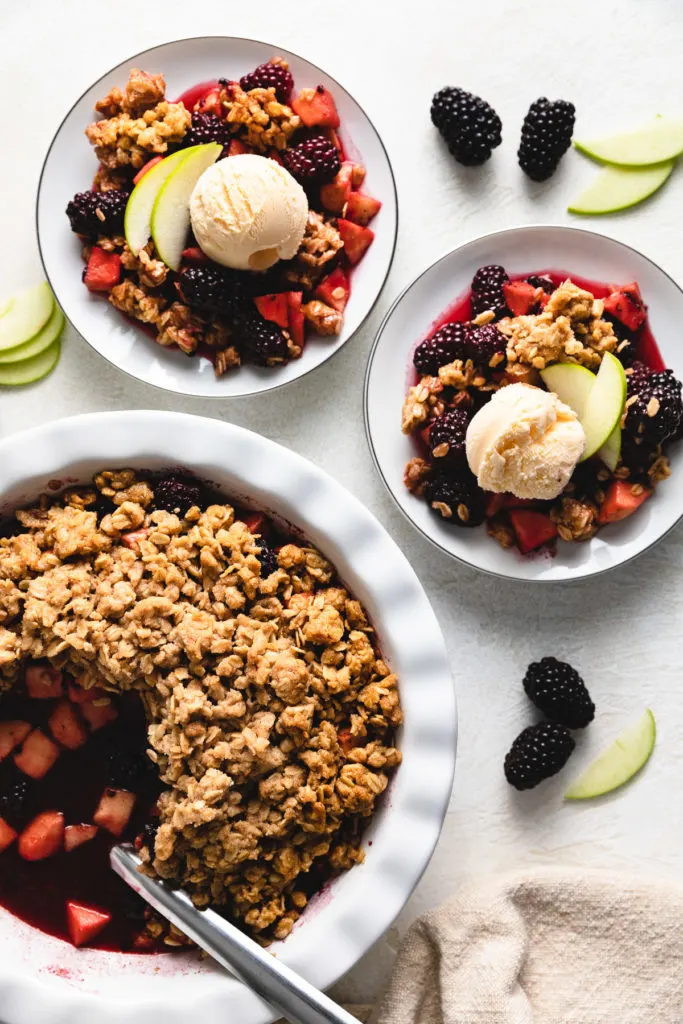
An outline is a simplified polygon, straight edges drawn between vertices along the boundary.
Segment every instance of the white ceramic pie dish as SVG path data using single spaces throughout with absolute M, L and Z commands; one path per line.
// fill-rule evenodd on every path
M 320 988 L 326 988 L 346 972 L 381 935 L 402 908 L 426 866 L 439 835 L 451 791 L 457 733 L 454 691 L 443 638 L 427 597 L 406 558 L 368 510 L 331 477 L 295 453 L 235 425 L 181 414 L 149 411 L 92 414 L 70 418 L 9 437 L 0 443 L 0 514 L 70 481 L 87 482 L 98 468 L 118 466 L 154 469 L 184 466 L 222 490 L 293 524 L 331 559 L 349 588 L 364 602 L 375 625 L 383 653 L 399 677 L 405 721 L 398 740 L 404 759 L 364 837 L 366 861 L 338 878 L 315 898 L 287 940 L 271 947 L 272 952 Z M 92 1024 L 184 1024 L 191 1019 L 216 1024 L 231 1020 L 246 1024 L 264 1024 L 262 1003 L 239 983 L 195 954 L 144 956 L 82 950 L 35 930 L 0 908 L 0 1015 L 4 1024 Z
M 86 341 L 110 362 L 137 379 L 172 392 L 203 397 L 226 398 L 268 391 L 297 379 L 326 361 L 356 333 L 371 311 L 383 287 L 393 259 L 397 233 L 398 213 L 396 188 L 388 155 L 374 126 L 359 104 L 342 86 L 314 64 L 276 45 L 248 39 L 219 37 L 190 38 L 171 42 L 140 52 L 103 75 L 73 105 L 58 128 L 42 167 L 37 200 L 37 234 L 45 273 L 65 315 Z M 351 157 L 357 157 L 367 168 L 365 189 L 384 203 L 371 225 L 376 239 L 352 275 L 352 290 L 341 334 L 336 338 L 309 338 L 301 358 L 277 368 L 245 366 L 216 380 L 210 360 L 163 348 L 99 296 L 90 294 L 81 281 L 83 268 L 78 237 L 71 232 L 64 208 L 75 193 L 88 190 L 98 163 L 83 131 L 95 117 L 94 104 L 115 85 L 123 86 L 132 67 L 166 75 L 167 95 L 174 100 L 192 86 L 219 77 L 238 78 L 276 54 L 288 60 L 297 89 L 323 84 L 333 92 L 342 122 L 341 137 Z
M 399 295 L 380 326 L 367 366 L 364 395 L 366 431 L 376 468 L 398 506 L 415 527 L 445 554 L 485 572 L 507 578 L 538 581 L 568 581 L 599 574 L 631 560 L 657 542 L 677 524 L 683 513 L 683 451 L 680 443 L 671 447 L 672 476 L 659 485 L 655 494 L 632 517 L 607 527 L 588 543 L 558 543 L 557 555 L 522 556 L 518 551 L 504 550 L 482 528 L 464 529 L 452 528 L 403 486 L 404 465 L 418 452 L 412 439 L 400 432 L 401 410 L 406 391 L 412 380 L 412 354 L 418 342 L 428 335 L 430 327 L 469 287 L 475 270 L 484 265 L 501 264 L 512 274 L 549 270 L 572 273 L 593 281 L 623 283 L 637 280 L 649 309 L 650 325 L 667 366 L 683 380 L 683 348 L 680 342 L 680 326 L 683 321 L 683 290 L 656 263 L 633 248 L 601 234 L 577 228 L 541 225 L 506 229 L 474 239 L 449 252 L 425 270 Z

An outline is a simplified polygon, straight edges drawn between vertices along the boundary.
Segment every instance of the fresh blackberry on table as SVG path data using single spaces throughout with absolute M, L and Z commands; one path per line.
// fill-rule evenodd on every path
M 499 265 L 488 265 L 478 269 L 472 280 L 471 287 L 472 295 L 471 300 L 473 317 L 477 317 L 480 313 L 492 310 L 497 318 L 505 316 L 509 313 L 502 288 L 510 279 L 504 268 Z
M 431 427 L 429 434 L 429 446 L 433 457 L 438 465 L 463 465 L 466 461 L 466 450 L 465 443 L 467 428 L 469 424 L 469 417 L 464 410 L 456 408 L 446 412 L 435 420 Z
M 262 543 L 260 555 L 258 557 L 261 564 L 261 578 L 264 579 L 270 575 L 278 569 L 278 556 L 276 551 Z
M 29 792 L 29 782 L 16 771 L 10 781 L 4 785 L 0 794 L 0 816 L 7 817 L 12 823 L 21 817 Z
M 181 270 L 178 278 L 177 289 L 182 299 L 190 306 L 197 309 L 229 316 L 234 315 L 245 308 L 250 301 L 254 283 L 248 273 L 228 269 L 210 265 L 190 265 Z
M 575 747 L 575 742 L 566 726 L 551 722 L 543 722 L 524 729 L 515 740 L 505 758 L 504 771 L 508 783 L 518 790 L 530 789 L 559 772 L 567 762 Z
M 490 158 L 492 152 L 502 141 L 502 126 L 500 118 L 492 107 L 481 98 L 460 88 L 454 87 L 444 87 L 433 96 L 431 106 L 431 120 L 442 136 L 449 150 L 458 162 L 467 166 L 481 165 Z
M 154 504 L 156 508 L 180 515 L 185 516 L 191 507 L 202 506 L 202 489 L 201 485 L 186 481 L 176 477 L 166 477 L 154 486 Z
M 507 343 L 506 339 L 494 324 L 486 324 L 471 330 L 468 341 L 468 356 L 477 366 L 488 367 L 494 356 L 500 354 L 505 355 Z M 505 358 L 498 360 L 496 368 L 502 367 L 505 362 Z
M 340 170 L 341 164 L 339 152 L 337 148 L 326 135 L 319 133 L 310 135 L 298 143 L 287 148 L 282 154 L 283 163 L 287 169 L 297 181 L 304 186 L 311 186 L 323 184 L 332 180 Z
M 437 470 L 425 485 L 424 495 L 427 502 L 433 510 L 439 513 L 448 524 L 459 527 L 477 527 L 484 521 L 486 500 L 484 493 L 478 486 L 476 479 L 468 470 L 457 476 L 452 476 L 446 472 Z
M 683 417 L 683 403 L 681 382 L 677 380 L 670 368 L 660 372 L 652 372 L 645 378 L 641 369 L 628 376 L 628 395 L 637 399 L 628 406 L 625 424 L 625 429 L 635 440 L 651 446 L 661 443 L 677 433 Z
M 460 322 L 446 323 L 441 327 L 429 338 L 419 344 L 416 349 L 413 358 L 414 366 L 421 375 L 436 375 L 440 367 L 452 362 L 457 359 L 464 361 L 468 356 L 468 337 L 470 330 L 470 325 Z
M 535 288 L 540 287 L 547 294 L 552 294 L 555 290 L 555 286 L 551 278 L 545 275 L 530 275 L 524 280 Z
M 228 122 L 211 113 L 205 113 L 193 112 L 191 126 L 183 140 L 183 148 L 208 143 L 219 143 L 225 148 L 229 146 L 233 133 Z
M 66 211 L 72 231 L 93 240 L 102 235 L 109 236 L 122 235 L 124 215 L 130 192 L 120 189 L 114 189 L 104 192 L 87 192 L 77 193 L 67 206 Z
M 235 341 L 244 359 L 254 364 L 263 366 L 283 363 L 289 359 L 289 352 L 286 338 L 281 329 L 274 323 L 265 319 L 255 313 L 240 318 L 235 331 Z
M 272 60 L 258 66 L 240 79 L 240 86 L 245 92 L 256 88 L 274 88 L 278 100 L 284 104 L 289 104 L 294 85 L 293 77 L 286 63 L 278 60 Z
M 560 723 L 570 729 L 583 729 L 593 720 L 595 713 L 595 706 L 580 675 L 572 666 L 549 655 L 529 665 L 523 681 L 524 690 L 531 701 L 549 720 Z
M 523 123 L 520 147 L 518 151 L 518 159 L 520 167 L 531 179 L 538 182 L 546 180 L 554 173 L 562 157 L 571 144 L 575 118 L 575 106 L 565 100 L 549 101 L 546 97 L 542 97 L 531 104 Z

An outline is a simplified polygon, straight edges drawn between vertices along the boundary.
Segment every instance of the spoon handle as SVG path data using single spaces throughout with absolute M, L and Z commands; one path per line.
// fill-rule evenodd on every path
M 359 1024 L 357 1019 L 263 948 L 232 924 L 212 910 L 198 910 L 183 891 L 170 888 L 163 882 L 139 873 L 141 860 L 129 845 L 118 845 L 111 850 L 111 865 L 114 871 L 155 909 L 278 1012 L 294 1024 Z

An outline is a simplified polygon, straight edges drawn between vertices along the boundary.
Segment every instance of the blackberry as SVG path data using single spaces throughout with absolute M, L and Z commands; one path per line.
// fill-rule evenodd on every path
M 261 565 L 261 577 L 264 579 L 277 570 L 278 566 L 278 557 L 276 551 L 262 543 L 261 551 L 259 557 Z
M 469 335 L 468 356 L 477 366 L 488 367 L 495 354 L 505 354 L 507 342 L 505 338 L 494 324 L 488 324 L 472 329 Z M 505 360 L 501 359 L 497 365 L 497 369 L 504 364 Z
M 635 440 L 650 446 L 661 443 L 675 435 L 681 423 L 683 412 L 682 386 L 669 369 L 659 372 L 651 373 L 646 377 L 640 368 L 628 377 L 628 389 L 629 397 L 635 397 L 636 401 L 629 405 L 624 428 Z
M 166 477 L 154 486 L 154 506 L 159 509 L 185 516 L 190 508 L 202 505 L 202 489 L 199 484 L 191 483 L 176 477 Z
M 428 481 L 425 486 L 425 498 L 429 505 L 444 518 L 445 522 L 458 527 L 477 527 L 485 520 L 485 505 L 486 501 L 484 493 L 478 486 L 475 478 L 469 471 L 456 478 L 438 470 Z
M 159 821 L 149 822 L 144 825 L 141 835 L 141 845 L 146 846 L 152 854 L 154 851 L 156 837 L 159 827 Z
M 0 815 L 15 820 L 20 817 L 29 794 L 29 784 L 27 779 L 20 776 L 17 771 L 16 777 L 9 784 L 4 786 L 0 794 Z
M 557 773 L 564 767 L 575 747 L 575 742 L 566 726 L 551 722 L 543 722 L 524 729 L 515 740 L 505 758 L 504 765 L 505 776 L 509 784 L 519 790 L 525 790 L 533 788 L 541 782 Z
M 413 358 L 413 362 L 415 367 L 421 375 L 436 375 L 440 367 L 457 359 L 464 360 L 468 357 L 468 343 L 469 325 L 461 322 L 454 322 L 443 325 L 429 338 L 419 344 L 416 349 Z
M 229 316 L 233 315 L 247 307 L 250 300 L 254 282 L 247 272 L 236 271 L 214 265 L 193 265 L 186 267 L 181 271 L 178 279 L 177 288 L 182 299 L 190 306 L 197 309 Z
M 123 234 L 124 215 L 130 192 L 120 189 L 115 189 L 104 192 L 84 192 L 76 194 L 66 207 L 66 212 L 72 231 L 90 239 L 96 239 L 99 235 L 111 236 Z
M 503 291 L 503 285 L 510 280 L 508 274 L 501 265 L 488 265 L 478 269 L 473 278 L 471 285 L 472 296 L 471 300 L 473 317 L 491 309 L 498 318 L 509 314 Z
M 594 718 L 595 706 L 581 677 L 572 666 L 553 657 L 544 657 L 538 662 L 534 662 L 529 665 L 523 681 L 524 690 L 531 701 L 549 720 L 559 723 L 571 729 L 585 728 Z
M 281 364 L 289 359 L 287 340 L 281 329 L 273 322 L 266 320 L 255 313 L 241 318 L 236 328 L 235 340 L 240 348 L 244 359 L 257 365 L 263 366 Z
M 467 166 L 481 165 L 490 158 L 492 152 L 502 141 L 502 126 L 500 118 L 492 107 L 484 100 L 460 88 L 454 87 L 444 87 L 433 96 L 431 106 L 431 120 L 442 136 L 449 150 L 458 162 Z
M 289 104 L 294 85 L 293 78 L 285 61 L 272 60 L 258 66 L 240 79 L 240 86 L 245 92 L 256 88 L 274 88 L 278 100 L 284 104 Z
M 229 146 L 233 133 L 229 124 L 214 114 L 194 112 L 192 116 L 192 123 L 190 128 L 183 139 L 182 148 L 214 142 L 221 144 L 224 148 Z
M 435 420 L 430 430 L 429 437 L 429 444 L 433 458 L 437 460 L 438 464 L 464 464 L 466 460 L 465 438 L 469 420 L 468 414 L 461 409 L 456 408 L 445 413 Z
M 534 181 L 544 181 L 554 173 L 562 157 L 570 146 L 574 127 L 575 115 L 575 105 L 563 100 L 550 101 L 544 96 L 531 104 L 523 123 L 518 159 L 520 167 Z
M 555 286 L 551 278 L 545 275 L 529 275 L 525 280 L 535 288 L 541 287 L 546 294 L 551 294 L 555 290 Z
M 296 145 L 289 147 L 283 152 L 282 157 L 285 166 L 295 179 L 305 186 L 310 186 L 323 184 L 332 180 L 340 170 L 341 164 L 339 152 L 333 142 L 326 136 L 322 134 L 311 134 Z

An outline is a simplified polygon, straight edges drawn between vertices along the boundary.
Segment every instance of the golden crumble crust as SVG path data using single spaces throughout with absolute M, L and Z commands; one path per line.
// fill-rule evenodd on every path
M 314 864 L 334 873 L 361 861 L 360 831 L 401 758 L 392 737 L 402 718 L 396 679 L 374 647 L 372 629 L 362 605 L 336 580 L 334 568 L 315 548 L 291 542 L 281 547 L 272 573 L 261 576 L 263 543 L 226 503 L 190 509 L 184 517 L 154 507 L 154 483 L 125 468 L 98 472 L 94 488 L 70 488 L 66 504 L 53 500 L 16 514 L 25 532 L 0 539 L 0 691 L 11 686 L 26 658 L 47 658 L 88 687 L 98 685 L 113 691 L 139 690 L 148 716 L 149 753 L 166 787 L 158 802 L 160 819 L 154 850 L 141 849 L 147 872 L 183 884 L 198 905 L 218 904 L 264 941 L 286 936 L 308 901 L 303 879 Z M 90 508 L 100 492 L 115 508 L 100 520 Z M 168 934 L 152 915 L 147 931 Z M 171 944 L 183 942 L 182 936 L 170 934 Z
M 237 82 L 229 82 L 221 89 L 221 102 L 226 111 L 228 124 L 232 126 L 237 137 L 260 153 L 266 153 L 273 148 L 280 151 L 285 149 L 291 136 L 301 125 L 300 119 L 288 105 L 278 102 L 274 88 L 257 88 L 245 92 Z

